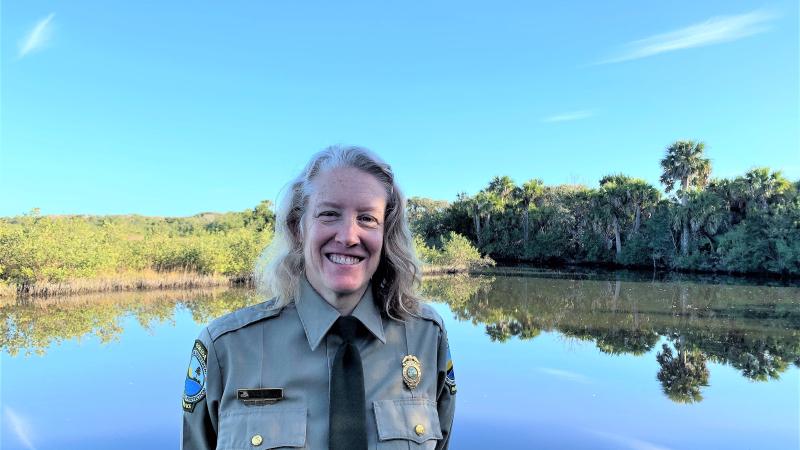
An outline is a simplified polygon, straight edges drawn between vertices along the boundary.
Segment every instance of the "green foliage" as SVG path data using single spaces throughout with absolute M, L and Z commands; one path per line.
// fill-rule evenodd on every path
M 800 181 L 790 182 L 778 172 L 759 167 L 733 179 L 710 179 L 711 163 L 704 155 L 703 142 L 677 141 L 669 147 L 661 164 L 663 171 L 661 179 L 667 192 L 676 191 L 674 196 L 664 200 L 656 188 L 643 180 L 620 174 L 603 176 L 597 189 L 572 185 L 547 186 L 534 178 L 518 186 L 508 176 L 496 176 L 473 197 L 463 193 L 452 204 L 416 197 L 409 202 L 411 226 L 429 248 L 439 248 L 438 238 L 452 231 L 469 239 L 479 252 L 497 260 L 543 263 L 597 263 L 656 269 L 719 271 L 734 273 L 768 273 L 791 276 L 800 276 Z
M 440 265 L 452 267 L 470 267 L 494 265 L 493 261 L 482 257 L 478 250 L 464 237 L 451 231 L 442 241 L 441 250 L 438 263 Z
M 83 279 L 123 272 L 150 269 L 158 271 L 191 271 L 204 274 L 219 274 L 234 277 L 246 276 L 251 270 L 256 257 L 272 238 L 272 222 L 254 221 L 248 212 L 219 214 L 206 213 L 187 218 L 152 218 L 136 216 L 52 216 L 40 217 L 34 214 L 8 219 L 0 219 L 0 281 L 23 287 L 38 282 L 61 282 L 71 279 Z
M 245 226 L 253 228 L 257 231 L 261 232 L 274 227 L 275 219 L 275 215 L 273 206 L 271 200 L 263 200 L 252 210 L 246 211 L 243 213 L 242 218 Z
M 418 197 L 411 197 L 407 203 L 407 212 L 413 235 L 418 236 L 428 245 L 434 245 L 440 236 L 445 235 L 445 211 L 449 206 L 448 202 Z
M 472 244 L 468 239 L 454 232 L 450 232 L 447 236 L 442 239 L 438 247 L 428 247 L 420 236 L 414 236 L 414 243 L 417 254 L 421 261 L 426 264 L 443 268 L 455 270 L 462 270 L 479 267 L 494 265 L 494 261 L 488 258 L 483 258 L 480 253 Z
M 438 260 L 440 256 L 440 252 L 436 248 L 427 246 L 423 238 L 418 235 L 414 235 L 413 240 L 415 250 L 416 254 L 419 259 L 423 264 L 432 265 Z
M 658 190 L 643 180 L 620 174 L 605 176 L 596 189 L 575 185 L 545 186 L 540 179 L 530 179 L 519 186 L 508 176 L 496 176 L 473 197 L 461 192 L 453 203 L 413 196 L 408 202 L 408 214 L 418 256 L 425 264 L 460 269 L 488 264 L 490 259 L 544 263 L 593 263 L 652 268 L 774 274 L 800 276 L 800 181 L 790 182 L 777 171 L 758 167 L 734 179 L 710 179 L 711 167 L 702 142 L 679 141 L 672 144 L 661 161 L 662 177 L 666 192 L 675 191 L 675 195 L 663 200 Z M 183 218 L 155 218 L 136 216 L 40 216 L 35 208 L 29 215 L 0 220 L 0 283 L 22 286 L 41 281 L 59 282 L 72 278 L 89 278 L 119 271 L 154 269 L 158 271 L 182 270 L 239 277 L 249 273 L 256 256 L 270 241 L 275 219 L 271 202 L 264 200 L 251 210 L 221 214 L 205 213 Z

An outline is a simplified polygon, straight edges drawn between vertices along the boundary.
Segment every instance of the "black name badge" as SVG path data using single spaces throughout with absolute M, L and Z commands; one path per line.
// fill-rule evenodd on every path
M 269 404 L 274 403 L 283 399 L 283 388 L 251 388 L 249 389 L 237 389 L 237 398 L 246 404 L 250 404 L 254 405 L 259 404 Z

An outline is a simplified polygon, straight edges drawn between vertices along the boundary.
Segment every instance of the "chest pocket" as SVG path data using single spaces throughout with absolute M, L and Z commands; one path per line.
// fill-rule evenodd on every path
M 217 450 L 243 450 L 293 448 L 303 448 L 306 443 L 307 411 L 306 407 L 286 408 L 278 408 L 271 405 L 248 407 L 242 410 L 228 412 L 220 416 Z
M 392 448 L 403 449 L 435 449 L 436 441 L 442 439 L 441 429 L 435 402 L 424 398 L 411 398 L 409 399 L 383 400 L 374 402 L 374 408 L 378 433 L 378 449 L 388 449 Z

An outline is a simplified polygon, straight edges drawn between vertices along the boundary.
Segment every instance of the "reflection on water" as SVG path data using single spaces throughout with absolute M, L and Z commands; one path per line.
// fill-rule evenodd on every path
M 736 368 L 744 378 L 757 381 L 776 379 L 793 364 L 800 367 L 800 289 L 792 287 L 714 285 L 685 282 L 656 282 L 576 280 L 554 278 L 445 276 L 426 278 L 423 288 L 424 295 L 435 301 L 445 301 L 457 319 L 485 327 L 485 332 L 492 341 L 502 343 L 514 337 L 523 340 L 534 340 L 543 332 L 557 332 L 570 339 L 593 342 L 603 354 L 648 357 L 662 340 L 654 356 L 660 368 L 655 376 L 667 397 L 678 403 L 700 402 L 710 378 L 708 362 L 717 362 Z M 206 291 L 154 292 L 88 296 L 58 300 L 20 302 L 0 306 L 0 349 L 11 356 L 46 353 L 50 347 L 62 341 L 95 334 L 102 343 L 118 339 L 124 331 L 121 323 L 132 316 L 144 330 L 172 321 L 177 309 L 187 309 L 197 324 L 258 301 L 252 291 L 223 289 Z
M 533 339 L 543 331 L 557 331 L 563 335 L 581 340 L 593 341 L 601 352 L 612 355 L 626 354 L 641 355 L 649 353 L 662 337 L 668 341 L 655 356 L 661 368 L 657 375 L 665 394 L 675 402 L 690 403 L 702 400 L 701 388 L 709 384 L 708 360 L 736 367 L 745 378 L 758 381 L 776 379 L 792 364 L 800 366 L 800 289 L 792 287 L 709 285 L 690 283 L 634 282 L 506 277 L 488 278 L 459 276 L 427 279 L 424 287 L 426 295 L 435 299 L 444 299 L 459 319 L 485 325 L 487 335 L 494 341 L 504 342 L 513 336 L 525 340 Z
M 214 318 L 258 301 L 252 291 L 222 288 L 210 290 L 156 291 L 112 294 L 99 294 L 51 299 L 21 300 L 15 303 L 0 305 L 0 349 L 12 356 L 20 354 L 28 355 L 33 354 L 44 355 L 51 346 L 62 341 L 92 335 L 97 336 L 101 342 L 110 342 L 119 338 L 124 332 L 122 325 L 125 318 L 132 316 L 144 330 L 150 330 L 157 325 L 171 322 L 178 307 L 189 309 L 195 322 L 206 323 Z

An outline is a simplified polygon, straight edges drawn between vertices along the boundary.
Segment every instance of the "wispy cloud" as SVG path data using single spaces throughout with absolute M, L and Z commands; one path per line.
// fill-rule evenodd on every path
M 51 13 L 46 17 L 37 22 L 24 39 L 21 40 L 19 44 L 19 51 L 18 55 L 20 58 L 24 57 L 30 53 L 43 47 L 49 40 L 52 34 L 52 23 L 55 13 Z
M 583 375 L 573 372 L 559 369 L 549 368 L 538 368 L 537 370 L 541 372 L 567 380 L 584 384 L 588 384 L 592 383 L 591 379 Z
M 776 19 L 777 15 L 766 11 L 758 10 L 746 14 L 726 16 L 713 17 L 703 22 L 670 32 L 659 34 L 626 44 L 612 56 L 597 63 L 600 64 L 615 63 L 648 57 L 667 52 L 733 41 L 765 32 L 771 29 L 770 22 Z
M 571 121 L 583 119 L 590 117 L 594 114 L 590 111 L 582 110 L 580 111 L 576 111 L 558 114 L 544 118 L 542 121 L 546 123 L 550 123 L 567 121 Z
M 668 450 L 668 448 L 647 441 L 618 434 L 595 430 L 587 430 L 588 432 L 597 436 L 611 441 L 621 446 L 620 448 L 627 448 L 633 450 Z
M 5 407 L 4 410 L 5 415 L 10 425 L 10 429 L 15 433 L 19 441 L 28 449 L 35 450 L 35 447 L 30 438 L 30 428 L 28 424 L 25 420 L 9 407 Z

